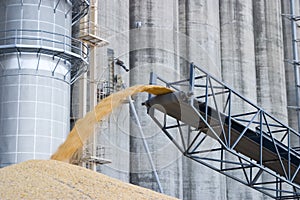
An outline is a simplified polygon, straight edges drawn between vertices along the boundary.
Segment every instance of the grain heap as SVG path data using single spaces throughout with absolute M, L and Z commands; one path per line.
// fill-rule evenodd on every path
M 55 154 L 51 158 L 54 160 L 33 160 L 0 169 L 0 176 L 1 180 L 0 189 L 0 199 L 89 199 L 132 200 L 137 199 L 154 200 L 159 199 L 163 200 L 176 199 L 155 192 L 151 190 L 136 186 L 113 179 L 101 174 L 81 167 L 68 164 L 60 161 L 68 161 L 72 156 L 83 144 L 94 130 L 93 125 L 98 122 L 111 113 L 113 109 L 119 106 L 126 97 L 133 95 L 139 92 L 146 92 L 157 95 L 173 92 L 169 89 L 161 86 L 153 86 L 147 85 L 145 86 L 135 86 L 113 94 L 100 102 L 93 111 L 89 112 L 84 118 L 77 121 L 74 127 L 68 136 L 67 140 L 61 145 Z
M 66 140 L 52 156 L 51 159 L 62 161 L 69 162 L 72 156 L 78 149 L 82 147 L 84 143 L 93 132 L 94 130 L 94 124 L 98 122 L 111 113 L 113 109 L 117 107 L 129 96 L 134 95 L 141 92 L 147 92 L 151 94 L 157 95 L 164 94 L 172 92 L 170 89 L 162 86 L 152 85 L 137 85 L 115 93 L 104 99 L 94 108 L 94 110 L 86 114 L 85 117 L 77 121 L 74 127 L 69 134 Z
M 0 189 L 0 199 L 10 200 L 8 199 L 22 199 L 76 199 L 123 200 L 158 200 L 176 200 L 174 198 L 163 195 L 150 190 L 119 181 L 106 176 L 81 167 L 58 161 L 52 160 L 33 160 L 0 169 L 0 176 L 1 180 Z

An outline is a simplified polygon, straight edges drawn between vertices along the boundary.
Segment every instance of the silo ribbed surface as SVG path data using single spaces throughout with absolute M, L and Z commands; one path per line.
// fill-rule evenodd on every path
M 168 81 L 174 81 L 179 79 L 178 39 L 176 34 L 178 30 L 178 1 L 169 0 L 159 1 L 161 0 L 143 1 L 139 1 L 135 0 L 130 2 L 130 85 L 145 84 L 149 84 L 149 74 L 152 71 L 161 77 L 168 77 Z M 140 95 L 135 99 L 135 103 L 142 127 L 159 177 L 164 193 L 175 197 L 182 198 L 182 170 L 181 155 L 170 141 L 162 134 L 160 130 L 147 114 L 145 108 L 139 105 L 148 98 L 146 94 Z M 139 131 L 138 126 L 132 114 L 130 124 L 130 149 L 131 153 L 130 162 L 130 182 L 137 185 L 159 191 L 159 188 L 149 162 Z
M 258 105 L 265 109 L 266 111 L 271 113 L 283 122 L 287 122 L 287 109 L 285 79 L 283 45 L 281 6 L 281 2 L 278 0 L 267 2 L 260 0 L 254 0 L 254 21 L 259 21 L 262 23 L 254 23 L 255 49 L 255 55 L 257 78 L 257 95 Z
M 189 78 L 189 66 L 185 66 L 193 61 L 196 65 L 208 70 L 212 74 L 217 77 L 221 77 L 220 50 L 220 33 L 219 10 L 219 1 L 203 0 L 190 0 L 188 1 L 179 1 L 180 32 L 183 34 L 180 38 L 180 42 L 181 58 L 185 59 L 181 64 L 181 75 L 186 78 Z M 225 199 L 226 193 L 225 177 L 198 163 L 188 158 L 183 158 L 183 199 Z M 209 141 L 209 145 L 213 145 L 213 143 Z M 214 152 L 210 152 L 210 156 L 212 156 Z
M 220 11 L 221 41 L 221 51 L 222 73 L 222 77 L 224 82 L 233 88 L 238 92 L 255 103 L 257 102 L 256 79 L 255 56 L 253 21 L 253 8 L 252 1 L 233 0 L 220 1 Z M 233 179 L 226 177 L 227 199 L 261 199 L 262 195 L 258 192 L 250 189 L 243 185 L 238 185 Z M 233 102 L 232 113 L 239 112 L 243 112 L 245 113 L 249 111 L 249 107 L 234 98 Z M 243 172 L 237 171 L 229 173 L 238 177 L 243 177 Z M 234 160 L 235 159 L 232 155 L 226 154 L 226 158 Z
M 257 84 L 257 104 L 286 124 L 287 121 L 287 101 L 285 81 L 284 59 L 283 52 L 282 20 L 281 2 L 278 0 L 271 1 L 253 0 L 254 20 L 261 23 L 254 23 L 255 53 Z M 263 175 L 262 178 L 265 182 L 269 179 L 267 175 Z M 272 199 L 269 197 L 264 195 L 264 199 Z
M 1 107 L 0 118 L 0 167 L 20 162 L 31 159 L 48 159 L 51 155 L 64 140 L 69 130 L 69 112 L 70 102 L 69 93 L 70 87 L 71 65 L 69 58 L 75 55 L 71 51 L 71 16 L 72 12 L 67 13 L 72 7 L 71 1 L 61 1 L 57 0 L 51 1 L 33 1 L 2 0 L 0 6 L 0 61 L 1 65 L 0 78 L 0 103 Z

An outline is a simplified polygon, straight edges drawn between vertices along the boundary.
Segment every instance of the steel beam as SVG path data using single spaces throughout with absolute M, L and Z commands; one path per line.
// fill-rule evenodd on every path
M 190 105 L 190 111 L 199 121 L 199 127 L 195 127 L 195 123 L 190 124 L 181 118 L 185 116 L 177 116 L 173 113 L 155 106 L 151 107 L 151 103 L 156 104 L 160 102 L 155 102 L 156 96 L 150 99 L 144 103 L 148 108 L 148 113 L 155 122 L 182 153 L 187 157 L 216 171 L 236 180 L 275 199 L 291 199 L 300 197 L 300 175 L 298 174 L 300 170 L 300 154 L 291 147 L 290 142 L 291 133 L 300 139 L 299 133 L 281 122 L 226 85 L 192 63 L 190 66 L 190 78 L 169 83 L 158 76 L 151 75 L 174 89 L 177 85 L 186 83 L 190 85 L 190 92 L 198 95 L 199 93 L 205 98 L 199 99 L 195 98 L 187 100 L 181 99 L 178 100 L 178 106 L 184 108 Z M 222 88 L 229 91 L 221 94 L 227 102 L 222 105 L 217 105 L 214 88 Z M 249 110 L 238 113 L 233 111 L 234 104 L 233 99 L 237 99 L 242 103 L 249 107 Z M 228 173 L 236 170 L 242 171 L 243 177 L 239 177 L 233 173 Z M 204 87 L 200 88 L 194 87 L 199 80 L 205 83 Z M 163 112 L 164 116 L 164 120 L 157 118 L 156 112 Z M 264 174 L 271 177 L 268 181 L 258 179 Z M 188 125 L 191 127 L 186 133 L 182 132 L 182 127 Z M 174 131 L 180 134 L 181 141 L 175 140 Z M 215 140 L 215 144 L 207 150 L 207 143 Z M 177 124 L 170 124 L 168 118 L 177 119 Z M 230 160 L 223 156 L 225 151 L 232 155 Z M 192 133 L 196 136 L 192 138 L 188 137 L 184 137 L 185 133 L 191 137 Z M 162 107 L 169 102 L 160 103 Z M 178 94 L 176 98 L 182 98 Z M 255 149 L 248 149 L 252 146 Z M 227 166 L 222 164 L 227 162 Z M 197 133 L 193 133 L 196 129 Z M 287 142 L 283 141 L 287 138 Z

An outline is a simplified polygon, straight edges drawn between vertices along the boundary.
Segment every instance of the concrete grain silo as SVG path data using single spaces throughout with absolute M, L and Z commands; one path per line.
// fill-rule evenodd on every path
M 94 133 L 77 157 L 77 163 L 115 178 L 183 199 L 191 200 L 202 199 L 268 199 L 269 197 L 255 190 L 257 185 L 282 184 L 277 181 L 285 175 L 284 170 L 277 173 L 276 180 L 266 176 L 254 158 L 246 157 L 243 163 L 234 151 L 240 140 L 235 140 L 234 146 L 229 139 L 226 147 L 205 149 L 202 158 L 217 163 L 213 166 L 206 167 L 190 159 L 188 149 L 180 152 L 171 142 L 169 138 L 180 141 L 192 139 L 190 133 L 195 133 L 210 136 L 207 131 L 219 127 L 230 127 L 232 114 L 241 118 L 232 120 L 243 125 L 247 122 L 252 125 L 236 133 L 242 139 L 250 127 L 254 132 L 253 137 L 268 131 L 264 124 L 256 125 L 262 121 L 262 109 L 252 113 L 257 104 L 284 124 L 288 124 L 297 131 L 299 127 L 297 93 L 297 69 L 299 70 L 299 55 L 296 49 L 300 31 L 294 30 L 300 18 L 300 0 L 294 0 L 92 0 L 0 0 L 0 168 L 9 165 L 32 159 L 48 159 L 63 141 L 70 129 L 70 114 L 72 123 L 81 118 L 106 97 L 126 87 L 142 84 L 148 84 L 152 71 L 167 82 L 185 79 L 179 87 L 184 92 L 189 90 L 189 67 L 191 62 L 209 72 L 210 76 L 204 73 L 197 80 L 204 80 L 198 84 L 193 97 L 197 97 L 196 92 L 208 90 L 208 85 L 204 85 L 212 75 L 230 87 L 216 84 L 215 88 L 219 96 L 213 98 L 214 103 L 223 109 L 216 124 L 196 127 L 192 130 L 187 122 L 181 121 L 185 127 L 179 131 L 169 131 L 174 138 L 164 135 L 168 127 L 161 128 L 154 123 L 147 113 L 147 107 L 140 105 L 147 100 L 149 94 L 138 94 L 124 100 L 119 108 L 112 111 L 111 115 L 94 126 Z M 289 138 L 288 134 L 293 131 L 284 125 L 275 124 L 274 133 L 280 133 L 286 130 L 286 138 L 282 138 L 282 149 L 290 138 L 292 146 L 299 146 L 299 141 L 293 135 Z M 262 149 L 260 164 L 271 170 L 272 166 L 267 164 L 280 161 L 282 166 L 290 163 L 292 159 L 283 163 L 278 158 L 264 162 Z M 291 182 L 298 177 L 290 174 L 294 171 L 286 170 Z M 232 101 L 231 96 L 235 91 L 241 94 L 245 99 L 234 96 Z M 275 148 L 279 142 L 266 136 Z M 180 126 L 180 122 L 173 118 L 174 127 Z M 217 155 L 222 152 L 219 160 L 207 155 Z M 254 117 L 251 124 L 248 118 L 253 113 L 258 117 Z M 94 159 L 87 159 L 86 148 L 91 155 Z M 285 155 L 297 154 L 293 148 Z M 164 85 L 163 80 L 157 80 L 157 84 Z M 276 189 L 269 189 L 274 193 L 278 193 Z M 253 150 L 247 146 L 245 151 Z M 225 130 L 218 130 L 226 135 Z M 207 104 L 213 103 L 211 98 Z M 163 121 L 163 114 L 159 118 Z M 252 175 L 244 176 L 248 172 Z
M 180 77 L 179 71 L 178 44 L 178 1 L 169 0 L 163 1 L 158 0 L 150 1 L 144 1 L 134 0 L 130 2 L 130 60 L 130 85 L 145 84 L 149 84 L 150 72 L 153 72 L 162 77 L 168 77 L 169 80 L 175 80 Z M 139 95 L 135 100 L 135 104 L 138 115 L 154 162 L 162 188 L 165 194 L 171 195 L 182 199 L 182 186 L 181 155 L 161 132 L 148 115 L 145 108 L 140 106 L 143 101 L 147 98 L 147 95 Z M 130 125 L 130 151 L 131 155 L 130 162 L 130 182 L 153 190 L 160 191 L 159 186 L 153 172 L 139 132 L 139 128 L 133 116 Z
M 252 1 L 230 0 L 220 1 L 220 18 L 221 40 L 221 55 L 222 77 L 223 81 L 241 94 L 255 103 L 257 102 L 256 83 L 255 52 L 254 42 L 253 17 L 252 13 L 253 13 Z M 234 179 L 227 178 L 226 182 L 227 194 L 227 199 L 258 199 L 262 198 L 262 195 L 256 191 L 250 190 L 246 187 L 242 185 L 238 185 L 238 187 L 233 187 Z M 249 108 L 241 103 L 236 101 L 234 104 L 233 112 L 247 112 Z M 237 173 L 236 176 L 243 176 L 241 172 L 230 172 L 233 173 Z M 234 159 L 228 154 L 229 159 Z
M 287 107 L 286 98 L 285 76 L 284 63 L 283 44 L 282 21 L 281 13 L 282 13 L 281 5 L 280 1 L 265 2 L 258 0 L 253 0 L 254 21 L 259 21 L 262 23 L 254 23 L 255 53 L 256 76 L 257 82 L 257 98 L 258 104 L 266 110 L 270 112 L 279 119 L 284 122 L 287 122 Z
M 194 62 L 196 65 L 205 69 L 215 76 L 221 78 L 220 40 L 219 1 L 201 0 L 191 0 L 187 1 L 179 1 L 180 34 L 181 34 L 179 38 L 181 57 L 183 61 L 181 64 L 181 76 L 189 79 L 189 66 L 190 62 Z M 225 199 L 226 193 L 225 177 L 217 173 L 213 172 L 208 168 L 202 165 L 200 165 L 194 161 L 184 157 L 183 162 L 183 189 L 184 199 L 200 199 L 204 198 L 209 199 Z
M 257 0 L 253 0 L 254 21 L 258 21 L 261 23 L 254 23 L 255 53 L 255 59 L 257 82 L 257 99 L 258 105 L 265 109 L 283 122 L 287 124 L 287 101 L 285 79 L 284 60 L 283 47 L 281 5 L 281 1 L 274 1 L 266 2 Z M 265 174 L 262 179 L 268 180 L 268 178 Z M 264 199 L 269 198 L 265 196 Z

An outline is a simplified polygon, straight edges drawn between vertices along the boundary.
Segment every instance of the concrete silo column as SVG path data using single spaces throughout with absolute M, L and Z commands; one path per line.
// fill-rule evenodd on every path
M 130 85 L 145 84 L 149 83 L 150 71 L 154 72 L 170 81 L 175 80 L 179 77 L 178 54 L 178 40 L 176 34 L 178 27 L 178 1 L 168 0 L 161 1 L 159 0 L 148 0 L 144 1 L 132 0 L 130 2 Z M 141 102 L 145 101 L 148 95 L 139 95 L 135 102 L 142 127 L 156 167 L 158 171 L 158 175 L 163 189 L 166 194 L 177 197 L 182 198 L 182 190 L 181 155 L 162 133 L 147 114 L 145 108 L 140 106 Z M 130 132 L 131 136 L 130 143 L 131 158 L 130 159 L 130 181 L 135 184 L 158 191 L 158 185 L 152 172 L 149 161 L 147 158 L 137 125 L 132 119 L 130 122 Z
M 233 0 L 220 1 L 220 15 L 221 37 L 221 51 L 222 73 L 223 81 L 247 98 L 256 103 L 257 99 L 256 90 L 256 80 L 255 57 L 253 22 L 253 17 L 252 1 Z M 233 187 L 234 183 L 236 185 L 234 180 L 227 178 L 226 184 L 227 190 L 227 199 L 259 199 L 263 196 L 258 192 L 253 190 L 249 190 L 246 186 L 240 185 Z M 237 102 L 233 102 L 233 112 L 237 112 L 241 113 L 246 112 L 248 108 Z M 236 176 L 240 176 L 236 171 L 231 173 L 237 173 Z M 230 159 L 230 155 L 227 155 Z

